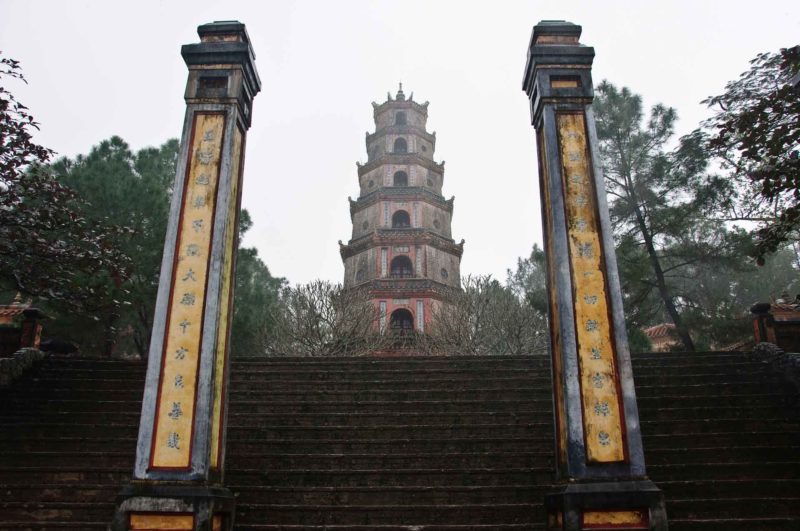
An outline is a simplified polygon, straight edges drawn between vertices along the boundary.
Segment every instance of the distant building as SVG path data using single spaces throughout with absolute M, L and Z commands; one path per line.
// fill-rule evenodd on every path
M 357 163 L 360 193 L 357 200 L 350 199 L 350 213 L 353 226 L 351 240 L 346 244 L 340 243 L 340 251 L 345 267 L 344 288 L 366 287 L 381 316 L 380 329 L 398 332 L 424 331 L 435 306 L 446 299 L 449 292 L 460 287 L 460 262 L 463 251 L 463 241 L 457 244 L 451 237 L 451 222 L 453 211 L 453 198 L 446 200 L 442 195 L 444 164 L 433 160 L 436 136 L 426 130 L 428 102 L 420 104 L 405 96 L 401 86 L 394 99 L 387 93 L 387 101 L 379 105 L 373 102 L 376 132 L 366 134 L 367 164 Z
M 675 332 L 675 324 L 662 323 L 645 329 L 643 331 L 651 343 L 651 350 L 654 352 L 668 351 L 674 346 L 681 342 Z

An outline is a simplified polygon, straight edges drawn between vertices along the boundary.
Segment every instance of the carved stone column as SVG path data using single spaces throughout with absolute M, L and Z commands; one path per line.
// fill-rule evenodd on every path
M 228 353 L 245 138 L 250 124 L 253 98 L 260 89 L 260 82 L 254 63 L 254 55 L 245 27 L 235 20 L 202 25 L 198 29 L 201 43 L 182 46 L 182 55 L 189 69 L 185 98 L 187 105 L 161 270 L 132 484 L 121 494 L 113 529 L 231 530 L 234 517 L 234 497 L 223 485 L 225 449 L 228 369 L 230 362 Z
M 591 72 L 594 50 L 579 43 L 581 27 L 564 21 L 543 21 L 534 27 L 529 48 L 523 87 L 530 100 L 532 123 L 536 131 L 544 234 L 547 263 L 557 463 L 556 478 L 565 484 L 560 492 L 546 496 L 549 529 L 571 530 L 594 529 L 668 529 L 662 494 L 646 476 L 638 414 L 615 255 L 592 109 L 593 91 Z

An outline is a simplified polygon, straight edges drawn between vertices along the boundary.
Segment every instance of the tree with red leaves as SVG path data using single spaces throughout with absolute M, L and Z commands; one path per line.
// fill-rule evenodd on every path
M 755 221 L 760 224 L 755 233 L 756 243 L 753 255 L 760 264 L 764 264 L 765 256 L 778 250 L 787 242 L 800 240 L 800 46 L 794 46 L 775 53 L 762 53 L 751 61 L 751 68 L 736 80 L 728 83 L 722 95 L 708 98 L 703 101 L 717 112 L 703 125 L 712 131 L 707 143 L 711 153 L 719 158 L 725 168 L 730 169 L 735 184 L 732 188 L 730 207 L 731 220 Z
M 38 125 L 25 106 L 17 100 L 5 86 L 0 86 L 0 292 L 19 292 L 60 305 L 66 304 L 76 310 L 89 314 L 112 313 L 116 303 L 114 291 L 126 274 L 131 260 L 112 244 L 117 237 L 128 232 L 126 228 L 87 219 L 81 213 L 84 202 L 75 192 L 57 181 L 47 165 L 54 151 L 36 144 L 31 135 Z M 25 82 L 18 61 L 0 56 L 0 82 L 15 80 Z

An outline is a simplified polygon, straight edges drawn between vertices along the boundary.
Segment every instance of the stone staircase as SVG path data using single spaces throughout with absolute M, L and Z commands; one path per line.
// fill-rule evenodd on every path
M 548 359 L 540 357 L 245 359 L 235 362 L 231 383 L 227 483 L 238 495 L 237 530 L 502 530 L 543 529 L 543 494 L 552 489 L 552 425 Z M 634 366 L 649 476 L 665 491 L 671 530 L 800 530 L 800 419 L 797 393 L 764 365 L 741 353 L 636 354 Z M 0 395 L 0 529 L 104 529 L 111 518 L 116 495 L 131 475 L 144 375 L 143 363 L 51 357 Z

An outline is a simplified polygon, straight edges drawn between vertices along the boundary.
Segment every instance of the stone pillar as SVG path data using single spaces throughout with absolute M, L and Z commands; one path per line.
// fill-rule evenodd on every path
M 536 131 L 544 235 L 547 263 L 556 446 L 556 477 L 565 486 L 558 492 L 547 496 L 548 529 L 570 530 L 595 529 L 668 529 L 662 494 L 646 476 L 638 414 L 612 234 L 605 194 L 592 108 L 593 92 L 591 73 L 594 49 L 578 43 L 582 27 L 563 21 L 543 21 L 534 27 L 529 48 L 523 87 L 530 100 L 532 123 Z
M 112 529 L 231 530 L 234 517 L 234 497 L 223 485 L 226 425 L 230 327 L 245 137 L 250 124 L 253 98 L 260 89 L 260 82 L 254 63 L 254 54 L 244 25 L 234 20 L 201 25 L 198 29 L 201 43 L 182 46 L 182 55 L 189 69 L 185 98 L 187 105 L 162 264 L 149 356 L 133 482 L 121 495 Z

